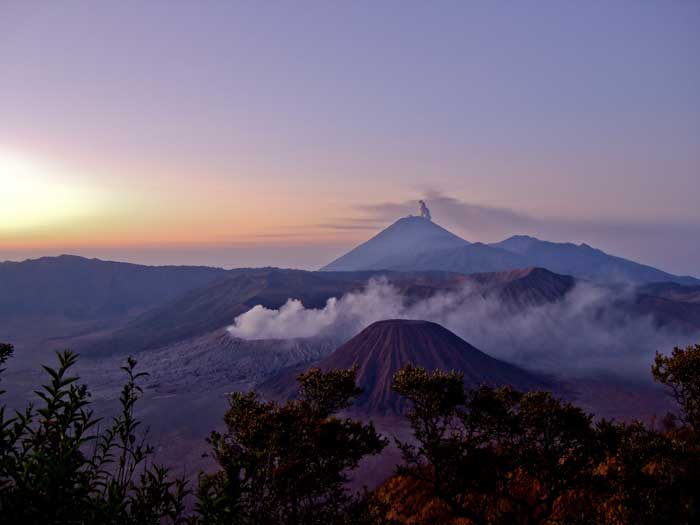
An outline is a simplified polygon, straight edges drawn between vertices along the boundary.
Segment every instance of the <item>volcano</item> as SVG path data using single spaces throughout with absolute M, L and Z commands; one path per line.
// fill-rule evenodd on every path
M 321 271 L 344 271 L 398 269 L 408 265 L 407 261 L 412 261 L 417 255 L 467 246 L 468 242 L 428 219 L 423 217 L 409 216 L 398 220 L 375 236 L 322 268 Z
M 357 384 L 364 390 L 353 406 L 353 410 L 376 415 L 399 414 L 404 412 L 406 401 L 391 389 L 393 375 L 406 364 L 421 366 L 428 370 L 455 370 L 463 373 L 466 387 L 474 387 L 484 384 L 495 386 L 507 385 L 522 390 L 528 390 L 548 387 L 548 382 L 545 378 L 489 356 L 482 352 L 439 324 L 420 320 L 384 320 L 372 324 L 314 366 L 325 370 L 358 367 Z M 263 384 L 261 390 L 272 397 L 281 398 L 292 397 L 297 388 L 296 377 L 301 369 L 289 369 Z
M 442 271 L 464 274 L 502 272 L 531 267 L 545 268 L 553 272 L 599 283 L 632 283 L 642 285 L 653 283 L 676 283 L 688 286 L 700 286 L 700 280 L 690 276 L 676 276 L 652 267 L 609 254 L 585 244 L 564 243 L 544 241 L 530 236 L 516 235 L 500 242 L 487 244 L 479 242 L 470 243 L 427 218 L 423 217 L 409 216 L 400 219 L 364 243 L 359 245 L 322 268 L 321 271 L 357 271 L 386 270 L 406 272 Z

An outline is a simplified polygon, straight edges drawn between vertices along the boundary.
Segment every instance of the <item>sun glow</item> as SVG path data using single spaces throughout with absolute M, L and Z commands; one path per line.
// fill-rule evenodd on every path
M 36 234 L 39 230 L 55 227 L 87 216 L 97 208 L 99 200 L 97 193 L 81 185 L 75 177 L 69 176 L 60 169 L 54 169 L 41 162 L 11 151 L 0 149 L 0 193 L 2 200 L 0 207 L 0 234 L 14 236 L 29 234 Z

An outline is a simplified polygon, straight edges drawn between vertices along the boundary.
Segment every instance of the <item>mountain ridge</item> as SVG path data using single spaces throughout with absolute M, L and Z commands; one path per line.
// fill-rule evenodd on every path
M 528 235 L 515 235 L 496 243 L 471 243 L 453 234 L 430 220 L 417 217 L 406 217 L 398 220 L 365 242 L 357 246 L 320 269 L 326 271 L 390 270 L 401 271 L 446 271 L 466 274 L 505 271 L 526 267 L 544 267 L 556 273 L 603 283 L 621 283 L 646 284 L 658 282 L 673 282 L 685 285 L 700 285 L 700 279 L 690 276 L 675 275 L 647 265 L 609 254 L 586 244 L 561 243 L 541 240 Z M 428 224 L 438 235 L 434 238 L 423 233 Z
M 500 248 L 525 257 L 532 265 L 545 267 L 557 273 L 568 273 L 578 277 L 592 280 L 635 281 L 639 283 L 668 282 L 674 282 L 687 285 L 700 285 L 700 279 L 690 276 L 681 276 L 672 274 L 647 265 L 609 254 L 602 250 L 592 247 L 586 243 L 576 244 L 568 242 L 561 243 L 541 240 L 535 237 L 523 235 L 516 235 L 489 246 Z M 608 275 L 608 279 L 600 278 Z
M 70 318 L 83 319 L 122 314 L 133 309 L 152 307 L 167 301 L 187 291 L 205 285 L 227 271 L 223 269 L 201 266 L 150 266 L 88 258 L 72 255 L 63 255 L 56 257 L 44 257 L 17 262 L 11 261 L 0 262 L 0 317 L 22 315 L 64 315 Z

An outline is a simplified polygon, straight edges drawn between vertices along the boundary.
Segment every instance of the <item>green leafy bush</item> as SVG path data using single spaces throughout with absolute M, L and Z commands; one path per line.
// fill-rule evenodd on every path
M 24 410 L 9 417 L 4 406 L 0 410 L 0 513 L 4 523 L 88 523 L 151 524 L 184 522 L 184 501 L 188 491 L 184 479 L 171 479 L 166 468 L 150 462 L 153 450 L 137 432 L 140 423 L 134 416 L 134 407 L 142 391 L 137 381 L 145 374 L 136 372 L 136 361 L 130 357 L 124 367 L 127 379 L 120 396 L 121 411 L 104 430 L 99 430 L 102 420 L 96 417 L 90 407 L 89 392 L 71 372 L 78 356 L 68 350 L 57 354 L 59 363 L 57 368 L 43 367 L 50 380 L 36 393 L 40 400 L 38 405 L 31 404 Z M 9 344 L 0 346 L 0 363 L 4 363 L 13 351 Z

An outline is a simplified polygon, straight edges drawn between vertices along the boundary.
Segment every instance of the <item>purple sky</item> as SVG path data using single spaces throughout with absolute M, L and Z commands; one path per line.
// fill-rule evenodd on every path
M 700 2 L 274 2 L 39 2 L 6 0 L 0 4 L 0 184 L 11 205 L 0 211 L 0 260 L 65 252 L 147 262 L 318 267 L 391 221 L 390 213 L 421 197 L 432 199 L 435 219 L 472 241 L 497 241 L 514 233 L 585 243 L 677 273 L 700 275 Z

